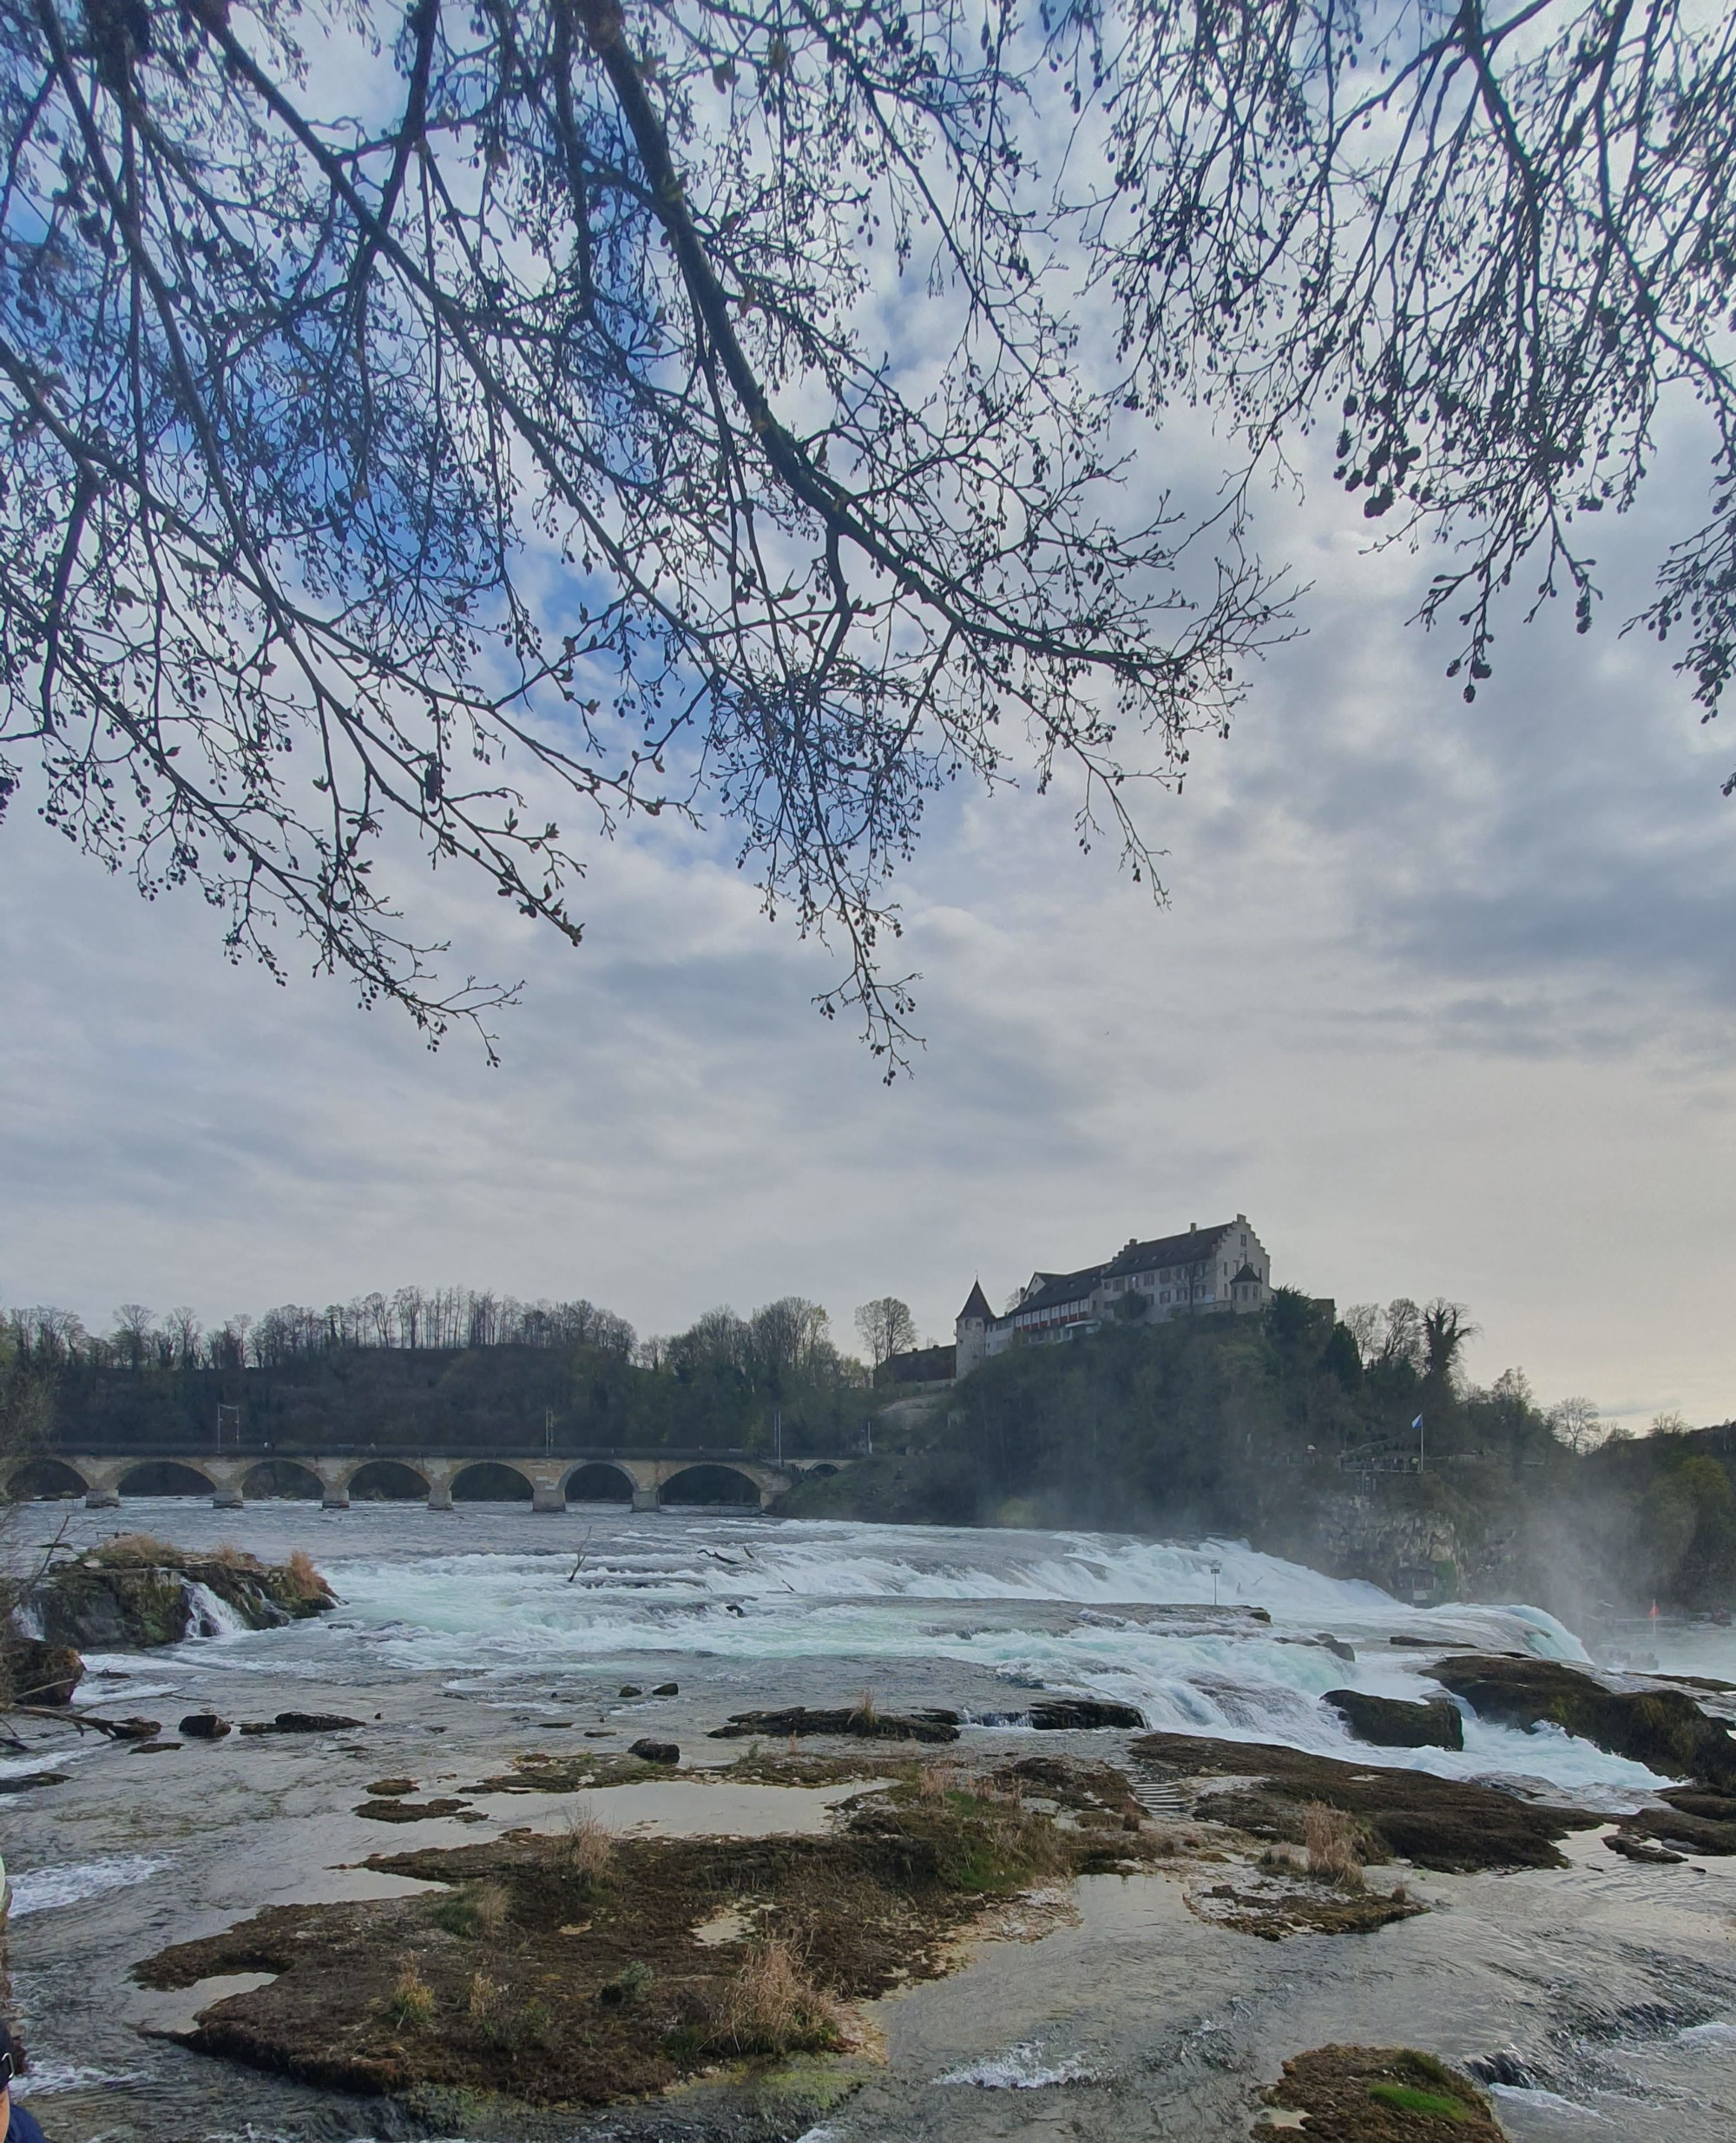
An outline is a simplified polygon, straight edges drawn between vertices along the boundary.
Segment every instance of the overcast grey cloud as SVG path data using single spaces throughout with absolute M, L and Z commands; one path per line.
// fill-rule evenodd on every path
M 455 1279 L 532 1296 L 589 1294 L 652 1331 L 793 1290 L 823 1299 L 845 1334 L 857 1301 L 895 1291 L 939 1337 L 976 1274 L 999 1299 L 1034 1267 L 1088 1260 L 1140 1234 L 1246 1211 L 1262 1228 L 1279 1278 L 1344 1300 L 1442 1292 L 1471 1305 L 1478 1375 L 1522 1362 L 1544 1397 L 1585 1390 L 1613 1414 L 1736 1412 L 1732 898 L 1736 810 L 1718 791 L 1736 743 L 1700 726 L 1657 648 L 1554 617 L 1504 638 L 1497 675 L 1470 708 L 1440 676 L 1438 651 L 1404 623 L 1429 560 L 1362 555 L 1362 523 L 1331 499 L 1270 513 L 1267 539 L 1312 581 L 1307 635 L 1266 667 L 1229 740 L 1200 746 L 1183 797 L 1147 800 L 1173 903 L 1161 911 L 1101 852 L 1079 855 L 1065 794 L 948 792 L 899 891 L 928 1048 L 890 1090 L 849 1031 L 812 1009 L 837 972 L 822 950 L 769 923 L 715 841 L 654 827 L 598 854 L 579 901 L 587 942 L 573 953 L 449 879 L 422 889 L 464 967 L 528 977 L 496 1071 L 461 1037 L 434 1055 L 394 1014 L 358 1014 L 342 984 L 227 968 L 213 917 L 187 897 L 144 905 L 17 809 L 2 832 L 0 1094 L 6 1133 L 0 1301 L 61 1301 L 102 1324 L 122 1299 L 195 1303 L 206 1315 Z M 1611 529 L 1612 614 L 1655 531 Z

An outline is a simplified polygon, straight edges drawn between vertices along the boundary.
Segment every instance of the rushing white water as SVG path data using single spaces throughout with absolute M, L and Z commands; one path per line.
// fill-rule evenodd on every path
M 10 1916 L 15 1920 L 41 1912 L 73 1905 L 109 1891 L 136 1885 L 161 1872 L 169 1864 L 166 1858 L 144 1856 L 125 1856 L 84 1863 L 39 1867 L 17 1875 L 13 1882 Z
M 239 1612 L 202 1581 L 189 1582 L 188 1598 L 193 1614 L 192 1636 L 204 1639 L 241 1636 L 249 1634 L 249 1625 Z
M 1648 1771 L 1551 1729 L 1525 1734 L 1468 1719 L 1465 1751 L 1374 1752 L 1352 1740 L 1323 1694 L 1344 1685 L 1406 1698 L 1433 1691 L 1423 1663 L 1435 1643 L 1584 1660 L 1581 1643 L 1553 1617 L 1525 1606 L 1411 1609 L 1366 1582 L 1339 1581 L 1232 1542 L 1155 1542 L 1102 1535 L 805 1524 L 709 1516 L 694 1525 L 608 1517 L 594 1522 L 573 1554 L 469 1551 L 323 1558 L 346 1604 L 341 1624 L 398 1670 L 472 1678 L 458 1686 L 609 1662 L 648 1677 L 656 1654 L 701 1655 L 726 1666 L 950 1660 L 987 1672 L 1006 1686 L 1005 1712 L 1024 1710 L 1033 1690 L 1085 1693 L 1135 1705 L 1155 1728 L 1296 1745 L 1458 1776 L 1520 1773 L 1577 1790 L 1619 1791 L 1654 1782 Z M 1323 1633 L 1356 1649 L 1354 1663 L 1319 1641 Z M 1265 1625 L 1240 1610 L 1264 1609 Z
M 431 1680 L 485 1701 L 569 1708 L 585 1674 L 654 1683 L 679 1666 L 684 1685 L 751 1686 L 786 1701 L 839 1701 L 865 1680 L 903 1688 L 920 1669 L 925 1700 L 950 1704 L 984 1723 L 1025 1712 L 1036 1692 L 1087 1693 L 1137 1706 L 1153 1728 L 1293 1745 L 1450 1776 L 1530 1778 L 1592 1801 L 1660 1782 L 1642 1767 L 1549 1728 L 1524 1733 L 1467 1718 L 1463 1752 L 1372 1750 L 1351 1739 L 1325 1693 L 1343 1686 L 1406 1699 L 1437 1693 L 1427 1663 L 1450 1646 L 1584 1661 L 1581 1641 L 1553 1617 L 1525 1604 L 1412 1608 L 1365 1582 L 1338 1580 L 1230 1541 L 1157 1542 L 1104 1534 L 788 1522 L 734 1512 L 630 1514 L 611 1506 L 534 1517 L 519 1507 L 471 1506 L 450 1515 L 385 1504 L 328 1514 L 284 1504 L 222 1514 L 180 1502 L 157 1507 L 177 1536 L 195 1546 L 216 1527 L 267 1556 L 308 1547 L 344 1601 L 334 1617 L 242 1637 L 220 1601 L 201 1620 L 209 1634 L 154 1660 L 150 1682 L 126 1692 L 134 1705 L 161 1693 L 164 1666 L 195 1662 L 207 1674 L 367 1681 L 380 1673 Z
M 1023 2091 L 1095 2081 L 1095 2074 L 1082 2057 L 1075 2054 L 1055 2058 L 1046 2054 L 1041 2041 L 1021 2041 L 1001 2053 L 942 2074 L 936 2081 L 943 2086 L 970 2086 L 980 2088 Z

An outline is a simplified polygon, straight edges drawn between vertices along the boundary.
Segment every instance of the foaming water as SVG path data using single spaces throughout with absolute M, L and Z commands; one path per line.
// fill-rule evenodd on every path
M 141 1883 L 161 1873 L 169 1864 L 166 1858 L 146 1856 L 124 1856 L 83 1863 L 36 1868 L 18 1875 L 13 1882 L 10 1916 L 13 1920 L 78 1903 L 108 1892 Z
M 1525 1604 L 1412 1608 L 1364 1581 L 1337 1580 L 1233 1541 L 1156 1542 L 1102 1533 L 803 1523 L 726 1510 L 629 1514 L 609 1505 L 533 1517 L 521 1507 L 473 1505 L 447 1515 L 404 1505 L 372 1505 L 336 1514 L 279 1503 L 227 1513 L 165 1499 L 151 1520 L 194 1546 L 220 1531 L 268 1555 L 306 1546 L 341 1595 L 342 1608 L 319 1622 L 242 1637 L 214 1615 L 204 1636 L 153 1664 L 196 1663 L 208 1673 L 366 1681 L 380 1675 L 431 1677 L 486 1703 L 569 1705 L 574 1676 L 602 1671 L 652 1682 L 674 1661 L 688 1679 L 788 1687 L 790 1698 L 818 1699 L 813 1676 L 925 1673 L 937 1698 L 975 1717 L 1004 1723 L 1041 1691 L 1086 1693 L 1136 1706 L 1154 1728 L 1291 1745 L 1450 1777 L 1517 1777 L 1597 1802 L 1660 1782 L 1644 1768 L 1549 1728 L 1526 1734 L 1468 1719 L 1463 1752 L 1373 1750 L 1351 1739 L 1324 1693 L 1343 1685 L 1403 1698 L 1437 1693 L 1426 1669 L 1436 1647 L 1457 1646 L 1584 1661 L 1585 1647 L 1558 1620 Z M 530 1697 L 537 1677 L 556 1685 Z
M 1580 1641 L 1554 1618 L 1529 1607 L 1410 1609 L 1367 1582 L 1335 1580 L 1234 1542 L 1153 1542 L 1096 1534 L 792 1524 L 715 1518 L 685 1524 L 672 1540 L 642 1520 L 597 1528 L 576 1568 L 548 1554 L 464 1551 L 403 1561 L 360 1555 L 327 1563 L 356 1637 L 403 1671 L 539 1671 L 681 1651 L 732 1663 L 948 1660 L 989 1672 L 1009 1686 L 1007 1711 L 1021 1707 L 1016 1691 L 1073 1690 L 1135 1705 L 1156 1729 L 1270 1741 L 1460 1777 L 1518 1772 L 1567 1788 L 1621 1791 L 1655 1782 L 1649 1771 L 1552 1730 L 1528 1735 L 1470 1720 L 1463 1752 L 1372 1751 L 1352 1740 L 1322 1695 L 1346 1684 L 1404 1697 L 1434 1687 L 1415 1661 L 1438 1642 L 1584 1660 Z M 1324 1633 L 1358 1649 L 1354 1664 L 1318 1640 Z M 1419 1648 L 1400 1653 L 1388 1640 L 1402 1633 Z
M 1047 2055 L 1040 2041 L 1026 2041 L 1015 2045 L 1004 2052 L 950 2071 L 936 2079 L 942 2086 L 970 2086 L 985 2089 L 1033 2090 L 1095 2081 L 1095 2074 L 1083 2057 L 1075 2054 L 1056 2059 Z

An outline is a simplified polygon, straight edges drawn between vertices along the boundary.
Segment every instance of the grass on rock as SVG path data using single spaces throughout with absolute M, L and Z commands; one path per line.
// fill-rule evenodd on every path
M 194 2046 L 349 2091 L 484 2090 L 536 2104 L 597 2104 L 666 2088 L 712 2063 L 825 2054 L 846 2043 L 848 2004 L 951 1968 L 955 1936 L 1003 1897 L 1061 1876 L 1149 1858 L 1147 1837 L 1126 1827 L 1136 1805 L 1125 1778 L 1109 1767 L 1033 1758 L 963 1785 L 924 1778 L 915 1763 L 876 1766 L 884 1786 L 842 1806 L 831 1833 L 727 1839 L 610 1835 L 582 1818 L 549 1837 L 521 1831 L 464 1846 L 376 1855 L 369 1865 L 442 1884 L 444 1895 L 271 1909 L 225 1933 L 167 1949 L 139 1969 L 149 1984 L 183 1987 L 218 1972 L 272 1971 L 270 1984 L 201 2011 Z M 726 1911 L 740 1916 L 735 1939 L 698 1939 Z M 1068 1811 L 1065 1826 L 1032 1798 Z

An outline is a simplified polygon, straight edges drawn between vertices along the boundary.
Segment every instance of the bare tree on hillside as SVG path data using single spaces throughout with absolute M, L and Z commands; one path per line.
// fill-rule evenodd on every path
M 1338 1320 L 1351 1335 L 1364 1364 L 1375 1358 L 1379 1353 L 1384 1330 L 1384 1318 L 1378 1304 L 1359 1303 L 1348 1305 Z
M 1576 1456 L 1583 1455 L 1604 1439 L 1600 1410 L 1595 1402 L 1581 1394 L 1563 1400 L 1549 1409 L 1547 1417 L 1551 1431 L 1556 1439 Z
M 898 1298 L 884 1295 L 859 1306 L 855 1312 L 855 1327 L 869 1353 L 872 1368 L 878 1371 L 894 1354 L 913 1349 L 918 1338 L 916 1325 L 908 1305 Z
M 1424 1361 L 1424 1315 L 1418 1305 L 1409 1298 L 1396 1298 L 1387 1305 L 1383 1318 L 1379 1360 L 1389 1365 L 1404 1365 L 1420 1371 Z
M 142 1305 L 129 1302 L 120 1306 L 115 1312 L 115 1340 L 128 1367 L 136 1370 L 144 1364 L 155 1321 L 155 1313 Z
M 1633 501 L 1665 393 L 1697 397 L 1711 422 L 1711 504 L 1681 522 L 1645 621 L 1675 638 L 1708 714 L 1736 658 L 1736 405 L 1725 345 L 1736 162 L 1736 16 L 1673 0 L 1115 0 L 1028 17 L 1009 0 L 879 10 L 825 0 L 539 0 L 459 9 L 444 0 L 0 0 L 0 801 L 27 780 L 48 822 L 148 894 L 190 883 L 224 916 L 227 948 L 280 967 L 282 924 L 372 1001 L 394 999 L 431 1034 L 486 1016 L 510 989 L 440 980 L 426 924 L 400 911 L 378 866 L 418 848 L 577 942 L 570 892 L 589 841 L 634 820 L 718 815 L 771 907 L 840 941 L 847 1003 L 895 1063 L 909 1015 L 884 891 L 934 793 L 958 776 L 1071 775 L 1084 838 L 1103 831 L 1149 871 L 1130 776 L 1180 785 L 1194 736 L 1228 724 L 1248 656 L 1282 630 L 1282 598 L 1251 555 L 1237 486 L 1197 518 L 1126 475 L 1167 404 L 1209 404 L 1249 467 L 1274 466 L 1312 426 L 1337 430 L 1337 472 L 1358 525 L 1446 542 L 1424 614 L 1448 624 L 1467 695 L 1490 670 L 1496 596 L 1512 580 L 1592 618 L 1595 516 Z M 918 358 L 888 358 L 873 308 L 895 273 L 922 295 Z M 1107 355 L 1088 304 L 1120 317 L 1122 352 Z

